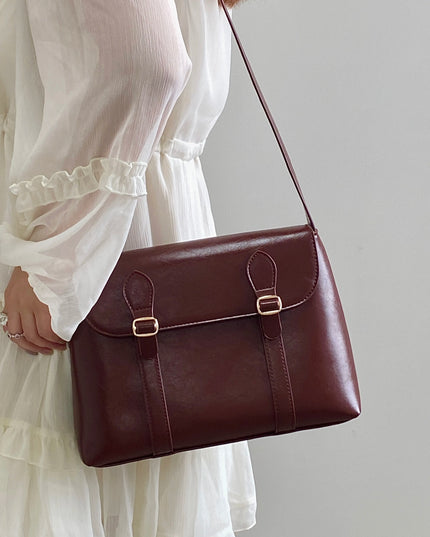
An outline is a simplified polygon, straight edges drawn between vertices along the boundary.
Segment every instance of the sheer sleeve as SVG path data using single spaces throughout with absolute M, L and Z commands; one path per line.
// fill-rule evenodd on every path
M 191 65 L 182 37 L 173 0 L 27 0 L 26 6 L 43 93 L 43 114 L 36 142 L 29 149 L 20 169 L 19 178 L 10 188 L 16 224 L 14 229 L 2 227 L 0 261 L 11 266 L 21 266 L 29 275 L 29 281 L 39 299 L 50 307 L 53 331 L 67 341 L 98 298 L 124 246 L 138 198 L 146 195 L 145 168 L 170 114 L 190 75 Z

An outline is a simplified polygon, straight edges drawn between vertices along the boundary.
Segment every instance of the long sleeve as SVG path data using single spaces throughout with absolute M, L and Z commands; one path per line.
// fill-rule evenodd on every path
M 145 169 L 173 107 L 191 74 L 191 64 L 182 37 L 173 0 L 28 0 L 23 4 L 31 33 L 43 97 L 43 110 L 34 143 L 18 164 L 14 162 L 14 183 L 9 187 L 12 219 L 0 229 L 0 263 L 22 267 L 29 275 L 29 281 L 39 299 L 49 306 L 54 333 L 69 341 L 77 326 L 87 314 L 99 296 L 125 244 L 138 198 L 146 195 Z

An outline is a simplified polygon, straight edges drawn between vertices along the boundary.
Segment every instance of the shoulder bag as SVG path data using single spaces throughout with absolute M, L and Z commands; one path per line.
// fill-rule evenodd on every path
M 290 159 L 233 26 L 224 2 L 220 0 L 256 90 L 273 130 L 307 217 L 307 223 L 303 225 L 200 239 L 123 252 L 99 299 L 87 317 L 79 326 L 70 342 L 75 430 L 82 460 L 86 465 L 102 467 L 270 435 L 277 435 L 349 421 L 360 414 L 360 397 L 349 336 L 337 290 L 325 249 L 306 204 Z

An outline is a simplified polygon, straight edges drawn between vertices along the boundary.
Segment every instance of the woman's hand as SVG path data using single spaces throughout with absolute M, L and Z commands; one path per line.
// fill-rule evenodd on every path
M 7 287 L 4 294 L 5 304 L 3 310 L 8 316 L 8 323 L 4 330 L 12 334 L 25 334 L 21 337 L 12 339 L 18 346 L 27 351 L 35 353 L 52 354 L 53 350 L 66 350 L 66 343 L 53 332 L 51 326 L 51 317 L 49 311 L 48 306 L 39 301 L 28 281 L 28 274 L 19 267 L 15 267 Z

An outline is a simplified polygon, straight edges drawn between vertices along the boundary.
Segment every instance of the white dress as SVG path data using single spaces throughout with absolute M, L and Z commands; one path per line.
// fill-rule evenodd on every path
M 228 91 L 230 62 L 230 31 L 216 0 L 0 0 L 0 257 L 0 292 L 5 291 L 13 266 L 23 267 L 38 298 L 50 307 L 53 331 L 67 341 L 96 301 L 122 250 L 215 235 L 212 213 L 199 158 L 210 130 L 223 110 Z M 0 537 L 228 537 L 255 524 L 256 497 L 248 444 L 244 441 L 103 469 L 87 468 L 79 459 L 73 431 L 69 351 L 31 357 L 0 332 Z

